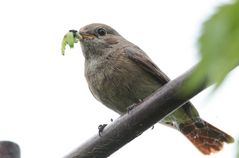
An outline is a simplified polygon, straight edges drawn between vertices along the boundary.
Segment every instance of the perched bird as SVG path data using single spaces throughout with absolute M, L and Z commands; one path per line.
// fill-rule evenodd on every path
M 129 106 L 136 103 L 150 95 L 170 80 L 152 61 L 146 54 L 145 52 L 135 45 L 124 38 L 115 30 L 109 26 L 104 24 L 94 23 L 81 28 L 79 32 L 81 48 L 85 58 L 85 76 L 87 80 L 89 88 L 95 98 L 109 108 L 120 114 L 124 114 Z M 213 126 L 202 119 L 200 117 L 194 106 L 189 101 L 180 108 L 159 122 L 168 125 L 176 129 L 186 136 L 203 154 L 209 154 L 221 150 L 223 146 L 224 142 L 231 143 L 235 140 L 231 136 Z

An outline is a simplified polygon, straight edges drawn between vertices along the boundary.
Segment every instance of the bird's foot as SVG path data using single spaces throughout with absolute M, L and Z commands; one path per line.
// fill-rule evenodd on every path
M 127 113 L 128 113 L 133 109 L 144 100 L 139 99 L 138 102 L 131 105 L 127 108 Z
M 102 124 L 98 126 L 98 132 L 100 137 L 102 137 L 102 133 L 104 129 L 107 125 L 108 124 Z
M 137 104 L 135 103 L 133 104 L 128 107 L 127 108 L 127 113 L 128 113 L 133 109 L 135 108 Z

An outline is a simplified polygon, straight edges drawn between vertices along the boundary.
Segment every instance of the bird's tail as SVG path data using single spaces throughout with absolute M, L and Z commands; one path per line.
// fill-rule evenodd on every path
M 179 128 L 182 133 L 199 149 L 202 153 L 208 155 L 215 152 L 220 151 L 223 147 L 224 142 L 227 143 L 233 143 L 234 141 L 233 137 L 232 137 L 224 132 L 215 127 L 203 120 L 199 118 L 191 122 L 187 123 L 180 124 Z

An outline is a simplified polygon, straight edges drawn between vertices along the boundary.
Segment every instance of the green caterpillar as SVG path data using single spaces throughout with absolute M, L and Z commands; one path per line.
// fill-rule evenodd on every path
M 63 40 L 62 39 L 61 50 L 63 56 L 65 53 L 66 44 L 67 46 L 68 44 L 70 48 L 74 48 L 74 43 L 76 43 L 80 40 L 79 39 L 80 36 L 77 31 L 71 30 L 69 32 L 65 34 Z

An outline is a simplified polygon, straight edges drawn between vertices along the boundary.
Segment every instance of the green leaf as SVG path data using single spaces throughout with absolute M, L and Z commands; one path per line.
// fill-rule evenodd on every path
M 66 54 L 65 53 L 65 49 L 66 45 L 69 45 L 70 48 L 73 48 L 74 47 L 74 43 L 77 43 L 77 40 L 74 35 L 73 32 L 69 32 L 66 34 L 65 35 L 62 41 L 61 48 L 62 55 Z
M 208 82 L 212 83 L 216 82 L 218 87 L 222 82 L 228 73 L 233 69 L 239 64 L 239 1 L 237 0 L 236 2 L 229 4 L 224 5 L 218 8 L 215 14 L 210 17 L 203 25 L 202 31 L 201 35 L 198 40 L 199 51 L 201 56 L 201 60 L 196 71 L 195 72 L 193 78 L 194 78 L 192 84 L 198 80 L 201 80 L 206 77 Z

